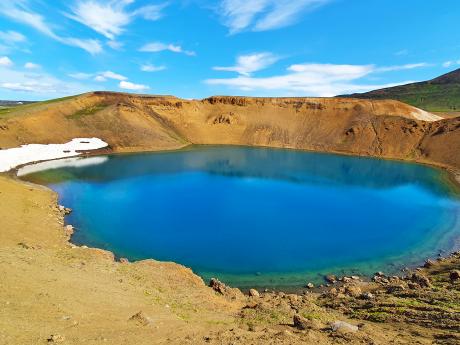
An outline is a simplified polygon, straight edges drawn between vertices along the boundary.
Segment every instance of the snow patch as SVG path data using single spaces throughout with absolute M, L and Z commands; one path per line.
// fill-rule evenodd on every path
M 416 110 L 411 113 L 411 114 L 415 119 L 423 121 L 432 122 L 437 121 L 443 119 L 443 117 L 438 116 L 420 109 L 416 109 Z
M 99 157 L 86 157 L 88 158 L 78 157 L 69 158 L 54 160 L 41 162 L 34 164 L 27 165 L 19 169 L 17 175 L 20 176 L 24 176 L 29 174 L 36 173 L 42 171 L 55 169 L 69 167 L 79 168 L 80 167 L 84 167 L 102 164 L 108 161 L 108 157 L 104 156 Z
M 76 138 L 69 142 L 64 144 L 30 144 L 15 148 L 0 150 L 0 172 L 8 171 L 18 166 L 34 162 L 50 160 L 68 157 L 78 156 L 83 152 L 76 152 L 79 151 L 89 151 L 103 148 L 108 146 L 108 144 L 100 139 L 96 138 Z

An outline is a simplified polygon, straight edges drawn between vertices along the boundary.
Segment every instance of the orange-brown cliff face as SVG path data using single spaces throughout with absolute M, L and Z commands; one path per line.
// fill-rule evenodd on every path
M 188 144 L 222 144 L 282 147 L 412 160 L 460 168 L 460 118 L 432 121 L 431 114 L 397 101 L 387 100 L 363 100 L 343 98 L 260 98 L 238 97 L 213 97 L 202 100 L 185 100 L 169 96 L 145 96 L 104 92 L 95 92 L 82 95 L 66 100 L 23 107 L 9 115 L 0 118 L 0 147 L 5 148 L 27 143 L 63 142 L 76 137 L 99 137 L 108 142 L 114 151 L 120 152 L 179 148 Z

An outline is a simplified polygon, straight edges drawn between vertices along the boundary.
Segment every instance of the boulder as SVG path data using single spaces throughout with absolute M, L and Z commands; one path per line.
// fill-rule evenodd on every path
M 294 327 L 300 330 L 310 330 L 308 329 L 319 330 L 325 327 L 324 326 L 319 320 L 315 319 L 309 319 L 305 318 L 298 314 L 295 314 L 293 318 Z
M 374 294 L 373 294 L 370 292 L 366 292 L 362 294 L 361 293 L 361 298 L 363 299 L 370 300 L 375 298 Z
M 314 288 L 314 284 L 310 282 L 311 283 L 307 283 L 306 286 L 307 288 L 312 289 Z
M 460 270 L 452 270 L 449 275 L 450 280 L 453 281 L 460 280 Z
M 65 337 L 59 334 L 52 334 L 47 340 L 48 343 L 61 343 L 65 341 Z
M 342 321 L 336 321 L 332 323 L 331 326 L 332 331 L 339 333 L 354 333 L 358 331 L 358 327 L 349 323 Z
M 359 297 L 362 293 L 362 292 L 361 288 L 357 286 L 351 285 L 352 286 L 347 286 L 345 289 L 345 293 L 350 296 L 355 297 Z
M 429 268 L 435 265 L 435 262 L 433 260 L 429 259 L 427 259 L 424 264 L 425 269 L 426 268 Z
M 410 279 L 412 282 L 417 284 L 422 287 L 431 287 L 431 283 L 428 277 L 425 276 L 420 273 L 416 272 L 418 273 L 413 273 Z
M 133 322 L 140 326 L 146 326 L 150 324 L 151 322 L 151 320 L 141 311 L 139 311 L 139 312 L 131 316 L 128 320 L 128 321 Z
M 259 298 L 260 296 L 259 292 L 255 289 L 250 289 L 249 292 L 249 296 Z
M 65 235 L 69 237 L 73 235 L 74 231 L 74 227 L 71 225 L 66 225 L 64 228 Z
M 337 277 L 334 275 L 328 275 L 323 278 L 329 283 L 334 284 L 337 282 Z
M 215 278 L 211 278 L 209 285 L 213 290 L 221 294 L 225 294 L 227 287 L 224 283 L 220 282 L 219 280 Z
M 390 293 L 400 292 L 405 290 L 405 286 L 401 284 L 397 285 L 391 285 L 387 287 L 387 292 Z

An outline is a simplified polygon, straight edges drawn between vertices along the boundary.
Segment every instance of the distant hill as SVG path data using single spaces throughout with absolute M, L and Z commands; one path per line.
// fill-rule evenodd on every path
M 30 101 L 20 101 L 4 100 L 0 100 L 0 107 L 11 107 L 28 104 L 34 103 L 36 102 Z
M 349 97 L 365 99 L 392 99 L 400 101 L 431 112 L 460 112 L 460 69 L 458 69 L 428 81 L 415 83 L 393 87 L 376 90 L 365 93 L 340 96 L 341 97 Z

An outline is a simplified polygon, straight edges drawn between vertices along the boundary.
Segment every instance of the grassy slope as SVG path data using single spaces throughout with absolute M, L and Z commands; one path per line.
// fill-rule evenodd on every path
M 365 93 L 348 95 L 345 97 L 350 97 L 368 99 L 395 99 L 428 111 L 435 112 L 460 112 L 460 69 L 429 81 L 404 85 L 372 91 Z

